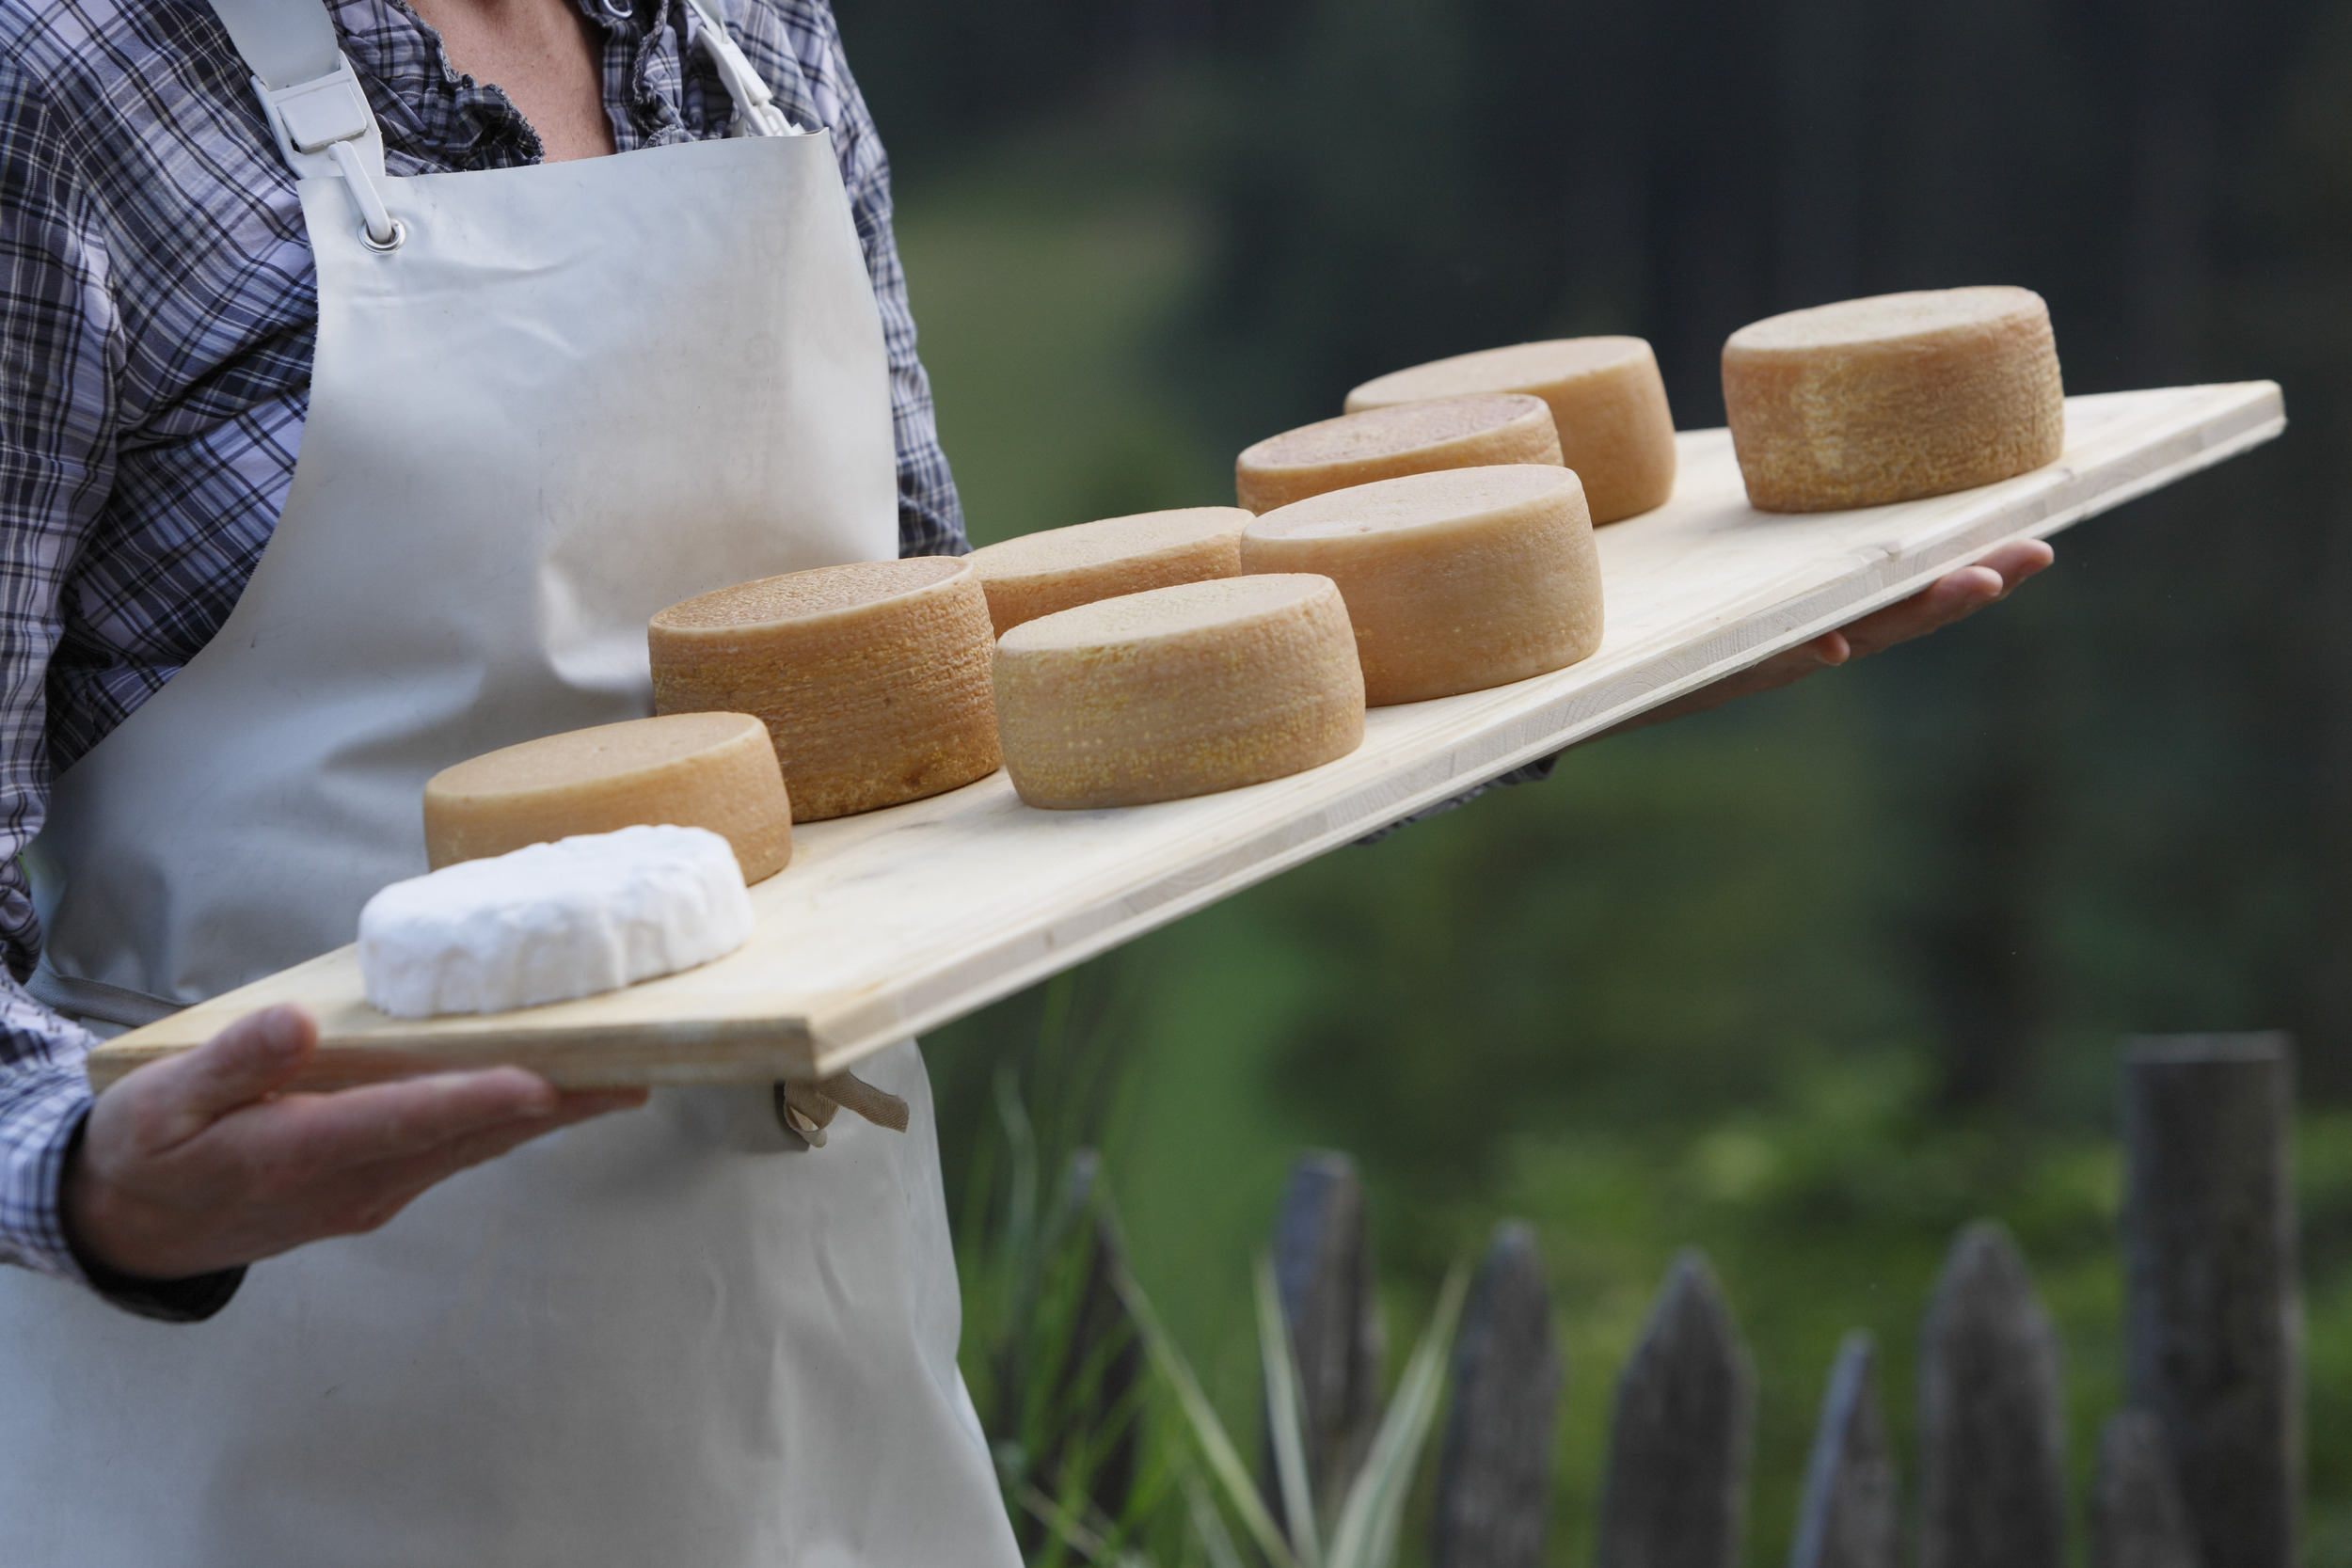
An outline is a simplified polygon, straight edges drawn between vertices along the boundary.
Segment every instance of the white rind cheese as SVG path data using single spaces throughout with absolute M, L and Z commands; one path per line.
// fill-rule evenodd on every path
M 703 828 L 642 826 L 530 846 L 498 857 L 469 861 L 386 887 L 365 905 L 359 919 L 359 960 L 367 1000 L 386 1014 L 408 1018 L 501 1011 L 595 994 L 708 962 L 739 948 L 752 933 L 753 912 L 739 864 L 726 839 Z

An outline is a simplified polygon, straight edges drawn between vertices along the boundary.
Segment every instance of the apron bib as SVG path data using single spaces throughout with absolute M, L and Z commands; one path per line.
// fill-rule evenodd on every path
M 644 621 L 675 600 L 752 577 L 897 554 L 895 455 L 881 325 L 829 137 L 819 133 L 695 143 L 564 165 L 386 180 L 371 141 L 365 162 L 289 148 L 318 266 L 319 332 L 309 417 L 287 505 L 248 587 L 215 641 L 59 781 L 34 862 L 50 935 L 37 991 L 87 1019 L 134 1024 L 353 940 L 359 905 L 385 882 L 422 872 L 421 784 L 438 768 L 504 743 L 651 712 Z M 767 1088 L 660 1090 L 649 1107 L 564 1132 L 442 1183 L 376 1234 L 325 1242 L 256 1265 L 226 1311 L 198 1326 L 146 1323 L 51 1279 L 0 1270 L 0 1562 L 93 1568 L 323 1568 L 380 1564 L 745 1565 L 1018 1562 L 989 1461 L 954 1361 L 961 1324 L 927 1081 L 911 1041 L 860 1070 L 911 1105 L 905 1135 L 843 1117 L 821 1151 L 779 1130 Z M 320 0 L 220 0 L 260 87 L 285 90 L 335 69 Z M 368 195 L 397 227 L 381 248 L 363 228 Z

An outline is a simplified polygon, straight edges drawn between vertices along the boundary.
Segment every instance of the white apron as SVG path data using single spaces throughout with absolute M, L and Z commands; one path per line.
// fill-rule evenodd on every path
M 384 882 L 422 871 L 421 785 L 434 770 L 499 744 L 650 712 L 644 619 L 676 598 L 778 571 L 896 555 L 895 461 L 880 320 L 828 136 L 742 137 L 552 166 L 385 181 L 373 131 L 331 155 L 301 148 L 302 113 L 285 109 L 319 282 L 319 335 L 308 421 L 287 506 L 254 577 L 218 637 L 59 782 L 36 860 L 51 932 L 38 990 L 87 1018 L 133 1023 L 351 940 L 360 902 Z M 329 1568 L 407 1565 L 1013 1564 L 1019 1560 L 955 1360 L 960 1315 L 926 1079 L 912 1042 L 860 1069 L 912 1107 L 905 1135 L 843 1117 L 820 1151 L 779 1130 L 766 1088 L 660 1091 L 649 1107 L 564 1132 L 442 1184 L 376 1234 L 321 1243 L 256 1265 L 226 1311 L 198 1326 L 145 1323 L 56 1281 L 0 1268 L 0 1563 L 9 1568 Z M 336 69 L 321 0 L 219 0 L 260 84 L 282 90 Z M 399 245 L 373 249 L 361 226 L 389 214 Z

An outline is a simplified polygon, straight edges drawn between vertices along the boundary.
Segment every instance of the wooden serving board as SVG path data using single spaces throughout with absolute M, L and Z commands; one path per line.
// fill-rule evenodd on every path
M 1119 810 L 1057 814 L 1023 807 L 1003 772 L 955 792 L 876 813 L 797 828 L 792 864 L 752 891 L 759 924 L 743 949 L 702 968 L 593 998 L 485 1017 L 395 1021 L 363 1001 L 355 948 L 348 946 L 116 1038 L 92 1053 L 88 1073 L 100 1087 L 142 1063 L 201 1042 L 232 1018 L 265 1005 L 297 1001 L 317 1014 L 324 1041 L 310 1083 L 317 1086 L 501 1063 L 523 1064 L 565 1085 L 743 1081 L 826 1076 L 897 1040 L 945 1022 L 1295 864 L 1890 602 L 2008 540 L 2046 535 L 2277 436 L 2285 421 L 2278 387 L 2254 382 L 2070 399 L 2066 452 L 2057 465 L 1991 486 L 1934 499 L 1835 514 L 1776 516 L 1749 509 L 1725 431 L 1681 435 L 1678 489 L 1664 509 L 1599 531 L 1608 628 L 1602 649 L 1579 666 L 1501 689 L 1373 712 L 1359 751 L 1308 773 L 1216 796 Z

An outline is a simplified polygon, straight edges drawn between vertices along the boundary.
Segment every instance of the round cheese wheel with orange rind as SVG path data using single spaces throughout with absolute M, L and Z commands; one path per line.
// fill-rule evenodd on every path
M 1301 427 L 1257 443 L 1241 453 L 1236 466 L 1236 494 L 1243 508 L 1259 515 L 1326 492 L 1409 474 L 1491 464 L 1561 462 L 1561 449 L 1548 404 L 1531 394 L 1503 394 L 1449 399 L 1369 409 Z
M 1364 721 L 1363 688 L 1346 610 L 1333 583 L 1313 576 L 1278 575 L 1213 579 L 1107 599 L 1025 623 L 1001 638 L 995 652 L 994 687 L 1007 769 L 1023 801 L 1046 809 L 1100 809 L 1199 796 L 1283 777 L 1343 756 L 1361 744 Z
M 1632 337 L 1606 336 L 1549 341 L 1483 350 L 1393 372 L 1359 386 L 1347 395 L 1348 412 L 1434 399 L 1512 392 L 1540 396 L 1551 409 L 1563 462 L 1580 474 L 1593 523 L 1609 524 L 1661 506 L 1672 495 L 1677 468 L 1673 419 L 1655 356 L 1646 341 Z
M 979 578 L 962 558 L 920 557 L 814 569 L 739 585 L 675 604 L 649 622 L 648 640 L 657 708 L 664 714 L 717 710 L 755 715 L 768 729 L 798 820 L 808 823 L 942 793 L 985 776 L 1000 765 L 989 676 L 993 629 Z
M 1202 506 L 1115 517 L 1026 534 L 977 549 L 967 557 L 982 582 L 994 629 L 999 636 L 1026 621 L 1102 599 L 1169 586 L 1238 575 L 1239 536 L 1252 515 L 1238 508 Z
M 423 812 L 428 865 L 437 870 L 458 863 L 503 855 L 525 846 L 642 826 L 705 828 L 728 840 L 748 885 L 780 871 L 790 860 L 792 814 L 785 784 L 766 728 L 757 718 L 741 713 L 704 712 L 630 721 L 550 736 L 488 752 L 439 771 L 424 786 Z
M 1979 287 L 1881 295 L 1790 312 L 1745 326 L 1729 338 L 1722 357 L 1727 421 L 1750 500 L 1760 511 L 1801 513 L 1863 507 L 1942 495 L 2010 478 L 2058 460 L 2065 439 L 2063 387 L 2047 308 L 2038 294 L 2020 287 Z
M 1405 477 L 1319 496 L 1259 517 L 1243 539 L 1243 565 L 1249 572 L 1312 572 L 1333 578 L 1347 605 L 1370 706 L 1407 703 L 1495 687 L 1560 669 L 1586 657 L 1598 647 L 1604 627 L 1598 554 L 1579 476 L 1548 464 L 1474 467 Z

